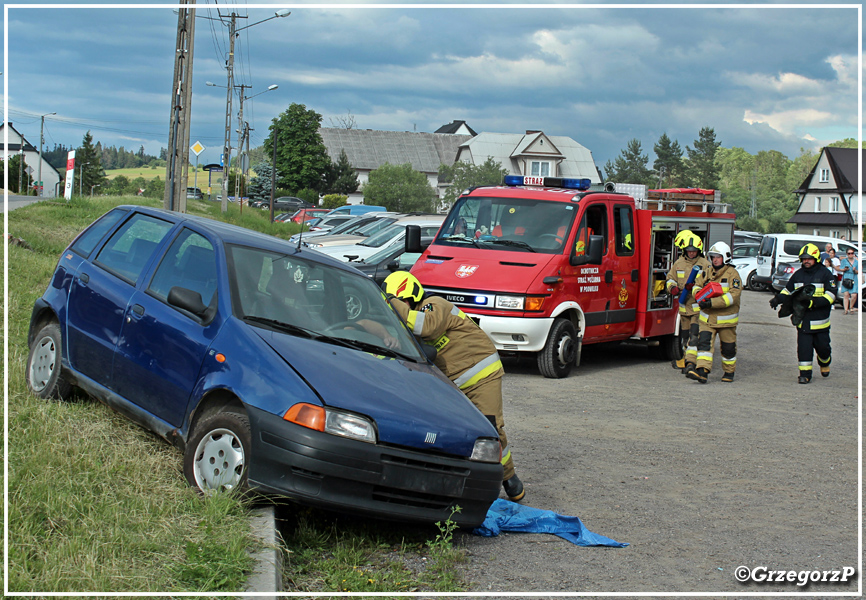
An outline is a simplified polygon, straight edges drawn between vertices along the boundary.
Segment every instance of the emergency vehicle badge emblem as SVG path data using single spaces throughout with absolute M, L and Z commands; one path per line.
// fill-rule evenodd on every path
M 478 267 L 478 265 L 460 265 L 460 266 L 455 273 L 456 276 L 460 278 L 465 278 L 470 276 L 474 274 Z
M 619 292 L 618 298 L 619 302 L 621 308 L 625 307 L 628 301 L 629 295 L 624 278 L 621 282 L 621 288 Z

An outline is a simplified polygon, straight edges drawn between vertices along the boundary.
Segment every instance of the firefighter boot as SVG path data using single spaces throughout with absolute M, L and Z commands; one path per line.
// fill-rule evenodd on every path
M 502 482 L 503 487 L 507 496 L 509 501 L 517 502 L 521 501 L 525 496 L 525 489 L 520 479 L 515 474 L 510 478 Z
M 734 372 L 725 372 L 722 377 L 721 380 L 723 382 L 733 382 L 734 378 Z
M 685 360 L 683 358 L 676 360 L 672 361 L 672 366 L 673 368 L 683 370 L 685 367 Z
M 702 367 L 700 368 L 693 368 L 688 372 L 686 376 L 690 379 L 697 381 L 705 385 L 707 382 L 708 371 Z
M 798 383 L 801 384 L 809 384 L 811 380 L 811 377 L 803 375 L 798 376 Z
M 820 370 L 822 377 L 829 377 L 830 373 L 830 365 L 820 365 Z
M 696 366 L 695 363 L 689 362 L 685 362 L 685 364 L 682 370 L 682 374 L 687 375 L 690 371 L 694 370 Z

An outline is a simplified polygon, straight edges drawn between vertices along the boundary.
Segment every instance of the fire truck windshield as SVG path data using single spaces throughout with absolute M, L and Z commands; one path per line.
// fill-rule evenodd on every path
M 575 203 L 517 198 L 477 197 L 468 196 L 459 199 L 443 224 L 434 243 L 455 246 L 471 245 L 480 249 L 557 254 L 561 252 L 568 237 L 577 211 Z

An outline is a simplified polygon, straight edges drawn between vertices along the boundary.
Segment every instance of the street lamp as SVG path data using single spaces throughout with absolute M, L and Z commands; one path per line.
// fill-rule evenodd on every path
M 90 196 L 92 200 L 93 197 L 93 192 L 95 187 L 100 187 L 101 184 L 95 184 L 91 186 L 91 192 Z

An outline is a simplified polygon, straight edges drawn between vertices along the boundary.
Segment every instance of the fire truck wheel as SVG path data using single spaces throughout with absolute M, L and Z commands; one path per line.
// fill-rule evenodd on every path
M 658 345 L 651 345 L 647 346 L 651 358 L 662 360 L 678 360 L 684 356 L 684 349 L 681 345 L 681 337 L 673 334 L 658 338 Z
M 538 354 L 537 359 L 538 369 L 543 376 L 549 378 L 564 378 L 569 374 L 576 360 L 576 353 L 577 335 L 574 326 L 568 319 L 558 318 L 554 322 L 550 330 L 547 341 L 544 347 Z

